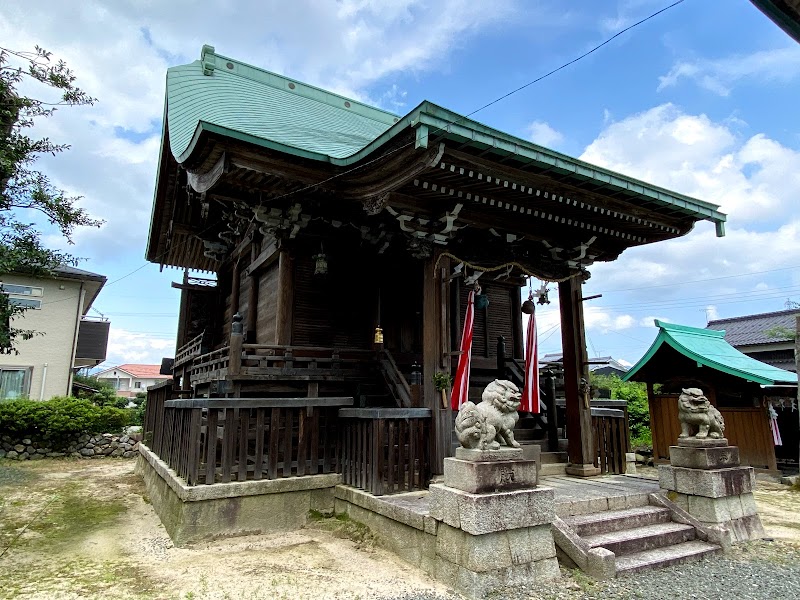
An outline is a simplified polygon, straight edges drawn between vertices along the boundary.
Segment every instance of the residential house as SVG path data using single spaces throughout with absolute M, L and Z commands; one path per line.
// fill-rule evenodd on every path
M 0 275 L 0 290 L 7 295 L 12 303 L 26 306 L 30 309 L 12 319 L 11 326 L 37 331 L 37 336 L 17 343 L 18 353 L 0 355 L 0 399 L 26 397 L 43 400 L 60 395 L 70 395 L 73 372 L 78 368 L 95 366 L 105 359 L 110 324 L 107 320 L 90 318 L 86 315 L 107 280 L 104 276 L 68 266 L 57 269 L 53 278 L 39 278 L 17 273 Z
M 149 386 L 171 378 L 171 375 L 160 375 L 161 365 L 137 364 L 123 364 L 118 366 L 106 369 L 94 375 L 99 380 L 111 383 L 117 391 L 117 395 L 123 397 L 132 397 L 141 392 L 145 392 Z
M 598 375 L 615 375 L 622 377 L 630 367 L 626 365 L 610 356 L 589 358 L 589 362 L 588 367 L 591 373 Z M 543 368 L 551 364 L 556 363 L 561 364 L 563 360 L 563 353 L 547 353 L 540 360 L 540 364 Z
M 709 321 L 707 329 L 725 331 L 725 341 L 746 355 L 776 367 L 791 371 L 796 371 L 794 352 L 795 342 L 792 334 L 796 328 L 796 318 L 800 311 L 792 309 L 788 310 Z

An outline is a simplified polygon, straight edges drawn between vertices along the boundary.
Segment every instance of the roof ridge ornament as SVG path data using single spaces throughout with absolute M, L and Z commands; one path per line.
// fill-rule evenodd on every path
M 201 50 L 201 56 L 200 58 L 204 75 L 209 76 L 213 75 L 215 68 L 215 59 L 214 61 L 215 49 L 212 45 L 204 44 Z

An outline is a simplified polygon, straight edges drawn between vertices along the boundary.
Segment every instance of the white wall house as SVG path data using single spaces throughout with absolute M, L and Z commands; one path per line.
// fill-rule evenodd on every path
M 85 316 L 107 279 L 103 276 L 71 267 L 58 268 L 55 278 L 39 278 L 18 274 L 5 274 L 0 277 L 0 291 L 8 296 L 10 302 L 28 306 L 28 310 L 12 319 L 10 326 L 37 332 L 30 340 L 19 341 L 16 345 L 19 354 L 0 354 L 0 400 L 25 397 L 44 401 L 54 396 L 62 396 L 71 394 L 72 376 L 75 368 L 97 365 L 105 359 L 109 325 L 107 321 L 90 320 Z
M 131 397 L 140 392 L 145 392 L 147 387 L 171 378 L 171 375 L 162 375 L 159 372 L 162 365 L 134 364 L 124 364 L 104 370 L 92 375 L 98 379 L 112 384 L 117 391 L 117 395 L 123 397 Z

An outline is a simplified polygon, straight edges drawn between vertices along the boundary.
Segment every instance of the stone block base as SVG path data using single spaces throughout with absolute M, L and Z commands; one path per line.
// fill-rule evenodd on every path
M 476 535 L 552 523 L 555 517 L 554 491 L 550 488 L 542 487 L 531 489 L 484 494 L 473 494 L 440 484 L 431 484 L 429 488 L 430 516 L 454 528 L 461 529 L 469 534 Z
M 707 447 L 697 447 L 693 448 L 678 445 L 670 447 L 670 464 L 675 467 L 680 467 L 705 470 L 738 467 L 740 463 L 739 447 L 733 446 Z
M 311 510 L 332 514 L 334 507 L 334 488 L 340 480 L 340 475 L 320 475 L 272 480 L 237 482 L 189 487 L 162 461 L 145 446 L 140 444 L 135 473 L 143 478 L 148 495 L 156 512 L 176 547 L 215 538 L 299 530 L 306 524 Z
M 751 493 L 756 488 L 755 474 L 752 467 L 734 467 L 719 469 L 706 469 L 690 468 L 667 465 L 659 465 L 659 484 L 663 489 L 689 495 L 702 496 L 709 498 L 717 498 Z M 691 452 L 698 452 L 694 448 Z
M 517 460 L 482 462 L 467 461 L 455 458 L 444 458 L 444 485 L 453 488 L 472 493 L 496 492 L 497 491 L 533 488 L 537 486 L 537 472 L 535 460 Z
M 730 531 L 732 541 L 739 542 L 763 538 L 765 534 L 762 524 L 758 515 L 756 503 L 752 493 L 715 498 L 671 492 L 667 494 L 668 498 L 682 509 L 698 520 L 705 524 L 721 527 Z
M 569 463 L 565 470 L 566 474 L 581 477 L 590 477 L 600 475 L 601 471 L 599 467 L 596 467 L 592 464 L 583 464 Z

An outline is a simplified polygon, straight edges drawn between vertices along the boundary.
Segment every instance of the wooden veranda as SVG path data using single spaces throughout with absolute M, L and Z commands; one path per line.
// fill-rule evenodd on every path
M 433 374 L 454 372 L 467 297 L 477 279 L 489 306 L 476 310 L 470 395 L 477 400 L 485 383 L 498 376 L 522 382 L 523 340 L 521 288 L 530 277 L 558 284 L 563 343 L 565 432 L 569 442 L 569 473 L 591 476 L 616 463 L 600 458 L 601 448 L 619 448 L 623 432 L 604 422 L 620 415 L 592 413 L 582 312 L 582 285 L 593 262 L 615 260 L 626 248 L 685 235 L 699 219 L 712 221 L 722 236 L 725 218 L 715 206 L 599 168 L 508 135 L 427 102 L 401 117 L 219 55 L 206 45 L 199 61 L 168 70 L 166 114 L 147 258 L 163 267 L 184 268 L 184 280 L 172 284 L 182 292 L 173 385 L 150 392 L 164 397 L 149 404 L 147 428 L 157 455 L 170 457 L 190 481 L 200 483 L 238 478 L 284 476 L 338 469 L 347 480 L 376 491 L 426 486 L 429 474 L 441 473 L 443 459 L 452 452 L 452 412 L 434 386 Z M 553 396 L 544 415 L 524 418 L 552 440 L 556 410 Z

